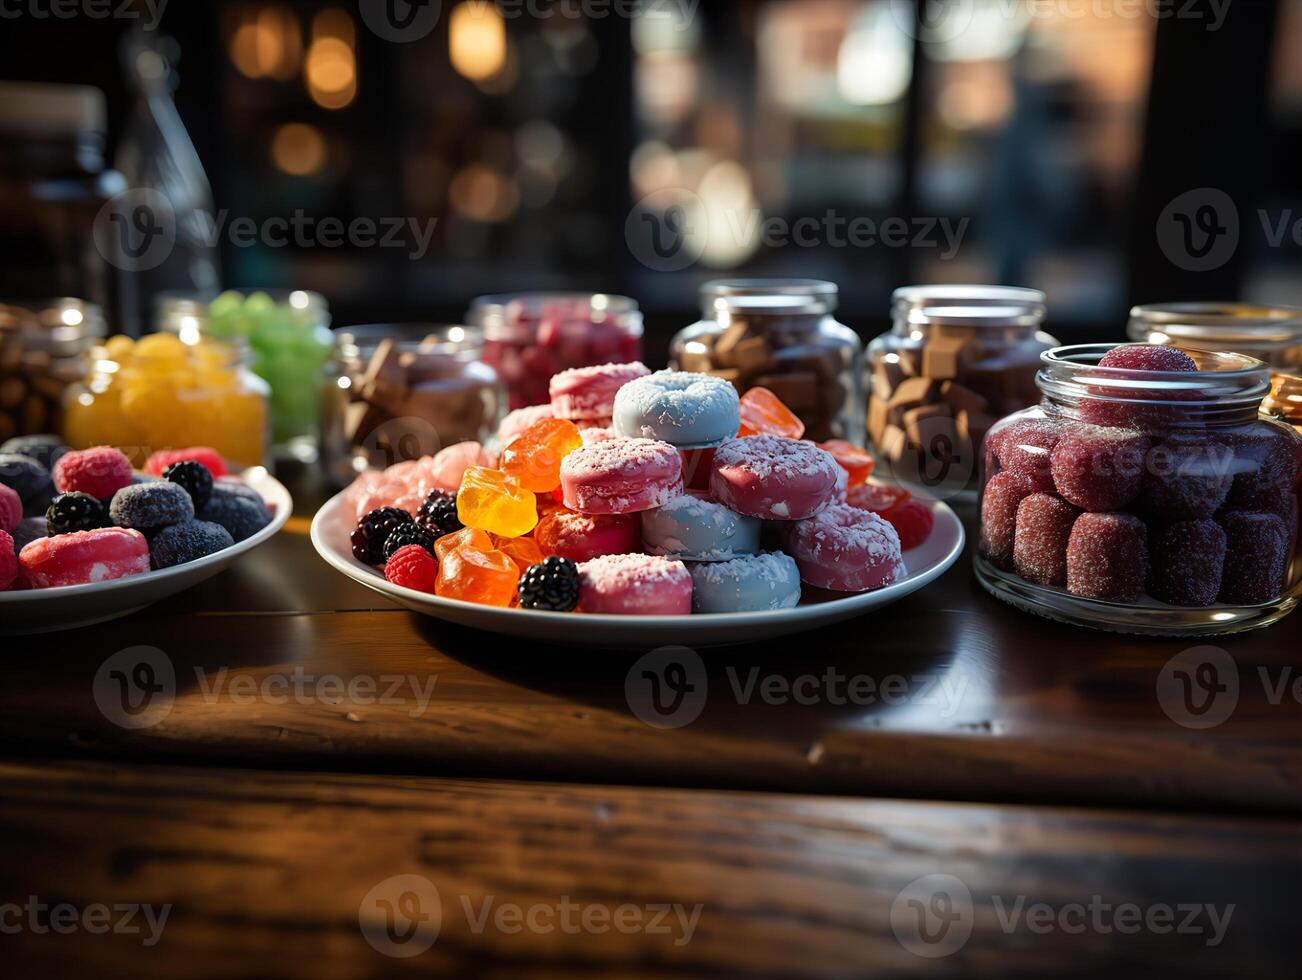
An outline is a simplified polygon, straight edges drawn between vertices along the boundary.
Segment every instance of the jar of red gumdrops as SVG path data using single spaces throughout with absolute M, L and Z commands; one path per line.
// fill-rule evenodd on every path
M 484 343 L 483 360 L 494 368 L 506 387 L 510 410 L 548 403 L 548 383 L 553 375 L 569 368 L 637 361 L 642 357 L 643 318 L 636 301 L 628 297 L 606 294 L 560 293 L 524 293 L 482 296 L 473 301 L 466 322 L 483 329 Z
M 1060 347 L 1043 353 L 1037 379 L 1043 402 L 997 422 L 984 442 L 980 537 L 974 565 L 978 579 L 995 596 L 1023 610 L 1072 624 L 1134 634 L 1193 636 L 1242 631 L 1274 623 L 1297 605 L 1302 589 L 1294 559 L 1298 527 L 1298 483 L 1302 436 L 1289 426 L 1258 414 L 1270 386 L 1270 367 L 1250 356 L 1133 344 Z

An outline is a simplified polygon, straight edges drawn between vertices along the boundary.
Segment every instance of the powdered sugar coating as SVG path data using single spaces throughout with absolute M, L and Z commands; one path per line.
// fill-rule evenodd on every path
M 150 571 L 149 547 L 145 536 L 137 530 L 114 527 L 66 534 L 36 540 L 25 546 L 19 554 L 19 562 L 28 581 L 35 589 L 102 582 Z
M 1220 591 L 1227 546 L 1227 537 L 1224 530 L 1214 521 L 1207 518 L 1177 522 L 1154 534 L 1151 543 L 1151 565 L 1148 587 L 1149 593 L 1155 598 L 1176 606 L 1201 607 L 1214 604 Z
M 725 561 L 758 552 L 762 523 L 759 519 L 739 514 L 724 505 L 684 492 L 659 507 L 641 513 L 642 540 L 647 553 L 703 562 Z
M 1053 492 L 1052 481 L 1046 476 L 1032 476 L 1022 472 L 1004 471 L 991 478 L 984 488 L 981 503 L 981 532 L 979 546 L 980 553 L 999 567 L 1006 569 L 1012 568 L 1018 508 L 1023 499 L 1036 492 Z
M 584 446 L 589 446 L 604 442 L 615 440 L 621 437 L 616 434 L 611 428 L 601 427 L 592 427 L 590 428 L 580 428 L 580 435 Z
M 709 491 L 719 501 L 739 513 L 772 520 L 801 520 L 814 515 L 833 502 L 840 468 L 831 454 L 806 441 L 766 435 L 728 440 L 715 450 Z
M 1048 493 L 1033 493 L 1023 498 L 1017 506 L 1013 559 L 1014 570 L 1023 578 L 1044 586 L 1064 587 L 1067 579 L 1067 549 L 1072 528 L 1081 511 L 1060 498 Z
M 580 587 L 579 610 L 583 612 L 637 615 L 686 615 L 692 611 L 692 577 L 682 562 L 660 557 L 636 554 L 602 556 L 579 564 Z
M 1073 594 L 1088 598 L 1124 602 L 1135 602 L 1144 589 L 1148 571 L 1147 527 L 1142 520 L 1128 513 L 1085 513 L 1078 518 L 1072 528 L 1067 551 L 1067 590 Z
M 774 610 L 792 608 L 798 605 L 801 593 L 799 568 L 793 558 L 783 552 L 770 552 L 757 555 L 750 555 L 719 562 L 693 563 L 689 568 L 693 583 L 692 609 L 694 613 L 723 613 Z
M 631 513 L 661 506 L 682 491 L 681 458 L 675 447 L 655 440 L 618 438 L 577 449 L 565 456 L 561 464 L 561 484 L 565 506 L 577 511 L 590 514 Z
M 1289 563 L 1289 529 L 1284 519 L 1276 514 L 1264 512 L 1232 511 L 1221 516 L 1220 522 L 1225 531 L 1227 540 L 1226 558 L 1219 596 L 1220 603 L 1255 604 L 1271 601 L 1283 592 Z
M 1064 431 L 1062 427 L 1051 419 L 1021 419 L 998 428 L 987 437 L 1002 469 L 1033 475 L 1049 474 L 1050 469 L 1050 454 Z
M 639 361 L 620 364 L 607 364 L 568 369 L 552 376 L 549 383 L 549 397 L 555 417 L 574 420 L 608 418 L 612 417 L 616 394 L 625 384 L 650 374 L 649 369 Z
M 613 424 L 616 432 L 624 436 L 656 438 L 678 446 L 699 446 L 717 443 L 736 436 L 740 425 L 739 395 L 732 384 L 722 379 L 705 374 L 667 370 L 634 380 L 619 389 L 614 401 Z
M 901 581 L 907 576 L 898 535 L 893 527 L 879 515 L 840 503 L 833 503 L 814 516 L 795 523 L 787 533 L 786 550 L 794 557 L 804 581 L 817 587 L 848 592 L 868 591 Z
M 1104 512 L 1120 510 L 1133 500 L 1140 491 L 1149 439 L 1141 433 L 1127 429 L 1080 425 L 1064 433 L 1050 453 L 1052 477 L 1058 493 L 1069 502 L 1087 511 Z

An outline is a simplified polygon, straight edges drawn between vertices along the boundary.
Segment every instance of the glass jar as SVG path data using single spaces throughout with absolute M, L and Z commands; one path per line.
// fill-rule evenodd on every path
M 445 446 L 465 441 L 486 442 L 503 414 L 504 393 L 497 373 L 484 361 L 485 345 L 481 330 L 461 325 L 386 324 L 342 328 L 340 338 L 349 400 L 344 431 L 360 466 L 382 467 L 433 454 Z
M 863 437 L 862 343 L 855 332 L 832 317 L 838 301 L 838 287 L 832 282 L 800 279 L 711 280 L 701 288 L 702 319 L 678 332 L 670 343 L 670 365 L 676 369 L 710 374 L 730 380 L 742 394 L 755 385 L 771 390 L 805 425 L 804 437 L 818 442 L 837 437 L 861 445 Z
M 1131 340 L 1147 344 L 1179 346 L 1188 349 L 1239 353 L 1251 356 L 1287 373 L 1302 374 L 1302 309 L 1235 303 L 1195 303 L 1136 305 L 1130 312 L 1128 335 Z
M 63 404 L 67 389 L 87 375 L 92 347 L 105 333 L 104 318 L 99 306 L 71 298 L 63 298 L 36 305 L 0 305 L 0 443 L 14 436 L 59 433 L 63 425 Z
M 1302 434 L 1302 377 L 1288 374 L 1274 373 L 1272 377 L 1271 390 L 1263 403 L 1262 413 L 1290 425 Z
M 987 432 L 999 418 L 1038 402 L 1035 378 L 1041 353 L 1059 344 L 1057 340 L 1039 329 L 1045 313 L 1044 294 L 1030 288 L 993 286 L 941 285 L 903 287 L 893 294 L 892 329 L 870 342 L 866 358 L 869 376 L 868 435 L 880 463 L 899 481 L 924 487 L 931 495 L 949 495 L 977 485 L 979 449 Z
M 1099 361 L 1114 345 L 1062 347 L 1044 354 L 1037 380 L 1044 401 L 997 423 L 986 440 L 976 575 L 984 587 L 1009 604 L 1059 621 L 1126 633 L 1189 636 L 1234 632 L 1271 624 L 1296 606 L 1302 586 L 1296 573 L 1297 479 L 1302 436 L 1286 424 L 1257 415 L 1270 383 L 1268 366 L 1246 355 L 1189 351 L 1199 370 L 1187 372 L 1100 368 Z
M 157 332 L 135 341 L 118 334 L 94 350 L 91 370 L 82 383 L 69 389 L 65 410 L 64 439 L 73 449 L 112 444 L 128 455 L 137 468 L 142 468 L 151 453 L 161 450 L 208 445 L 228 460 L 243 466 L 263 465 L 266 454 L 268 384 L 248 368 L 248 350 L 241 340 L 227 342 L 201 337 L 196 329 L 180 334 Z
M 548 403 L 548 383 L 553 375 L 569 368 L 638 361 L 642 358 L 643 319 L 635 300 L 628 297 L 604 294 L 560 293 L 526 293 L 482 296 L 473 301 L 466 321 L 481 330 L 484 342 L 483 358 L 505 383 L 509 410 Z

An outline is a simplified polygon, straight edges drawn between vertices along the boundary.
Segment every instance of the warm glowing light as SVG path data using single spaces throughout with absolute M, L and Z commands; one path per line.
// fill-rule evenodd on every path
M 310 298 L 307 292 L 300 290 L 295 290 L 290 293 L 289 298 L 289 305 L 296 309 L 306 309 L 310 303 Z
M 313 39 L 306 56 L 305 75 L 309 94 L 316 103 L 325 109 L 340 109 L 351 103 L 355 97 L 357 89 L 357 73 L 355 53 L 355 30 L 352 19 L 345 10 L 331 9 L 319 12 L 313 20 Z
M 60 319 L 62 323 L 68 326 L 76 326 L 81 324 L 84 320 L 84 316 L 81 310 L 70 307 L 62 310 L 60 314 Z
M 519 188 L 513 180 L 482 164 L 471 164 L 454 175 L 449 186 L 449 200 L 454 210 L 461 215 L 476 221 L 491 223 L 501 222 L 512 216 L 518 208 L 520 197 Z
M 282 5 L 272 5 L 246 16 L 236 28 L 230 42 L 230 58 L 237 69 L 248 78 L 271 78 L 283 81 L 293 77 L 298 70 L 302 52 L 302 42 L 299 22 L 294 12 Z
M 273 136 L 270 153 L 273 163 L 282 171 L 293 176 L 309 176 L 320 172 L 325 164 L 327 153 L 325 140 L 316 127 L 301 123 L 289 123 L 279 127 Z M 304 300 L 302 308 L 306 307 L 306 294 Z M 295 304 L 291 295 L 291 306 Z
M 837 87 L 843 99 L 853 105 L 885 105 L 898 101 L 907 90 L 912 72 L 912 43 L 887 9 L 878 9 L 869 15 L 869 20 L 848 33 L 842 41 L 837 60 Z
M 484 0 L 465 0 L 453 10 L 449 23 L 449 53 L 452 66 L 461 75 L 473 81 L 486 81 L 499 73 L 507 62 L 507 42 L 504 20 L 495 5 Z

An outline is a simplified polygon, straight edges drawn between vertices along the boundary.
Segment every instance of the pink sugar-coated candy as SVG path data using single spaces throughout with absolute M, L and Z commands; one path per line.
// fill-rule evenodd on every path
M 0 591 L 6 591 L 17 580 L 19 564 L 14 548 L 14 540 L 8 531 L 0 530 Z
M 573 419 L 592 419 L 611 418 L 616 392 L 626 383 L 652 373 L 640 361 L 624 364 L 605 364 L 596 366 L 573 368 L 554 375 L 549 382 L 550 403 L 557 418 Z
M 1123 509 L 1140 491 L 1149 439 L 1140 433 L 1125 429 L 1090 426 L 1076 426 L 1065 431 L 1050 454 L 1052 476 L 1058 494 L 1071 503 L 1087 511 L 1104 512 Z
M 832 494 L 834 502 L 846 503 L 849 487 L 849 472 L 842 467 L 838 467 L 837 479 Z
M 513 410 L 504 417 L 499 425 L 497 432 L 497 439 L 501 447 L 505 448 L 514 438 L 538 421 L 555 417 L 550 404 L 543 404 Z
M 1175 434 L 1153 446 L 1146 458 L 1137 505 L 1148 517 L 1164 524 L 1210 517 L 1224 504 L 1233 479 L 1234 452 L 1222 442 L 1205 436 Z
M 1252 605 L 1272 601 L 1284 591 L 1291 554 L 1289 546 L 1289 529 L 1284 519 L 1276 514 L 1264 512 L 1230 511 L 1219 517 L 1227 538 L 1225 565 L 1218 598 L 1221 603 Z
M 1003 471 L 991 478 L 983 488 L 981 506 L 981 530 L 979 546 L 980 553 L 997 566 L 1007 570 L 1012 568 L 1018 507 L 1024 498 L 1036 492 L 1053 492 L 1052 481 L 1046 476 L 1035 476 L 1013 471 Z
M 1056 445 L 1064 429 L 1058 422 L 1047 419 L 1022 419 L 997 427 L 986 438 L 1002 469 L 1032 475 L 1047 475 L 1050 471 L 1050 453 Z
M 682 491 L 681 459 L 675 447 L 657 440 L 618 438 L 572 451 L 563 458 L 561 465 L 561 486 L 565 507 L 587 514 L 628 514 L 661 506 Z
M 893 526 L 879 515 L 840 503 L 833 503 L 815 515 L 794 523 L 786 536 L 785 549 L 796 561 L 802 580 L 816 587 L 843 592 L 860 592 L 874 590 L 901 581 L 907 576 L 898 535 Z
M 709 489 L 716 500 L 738 513 L 771 520 L 801 520 L 812 516 L 833 502 L 840 465 L 831 454 L 806 441 L 770 435 L 760 435 L 728 440 L 716 447 Z
M 0 484 L 0 530 L 11 532 L 16 528 L 23 518 L 23 501 L 16 491 L 4 484 Z
M 534 539 L 545 556 L 555 555 L 580 562 L 607 555 L 633 553 L 642 551 L 641 523 L 635 515 L 586 515 L 557 507 L 542 518 L 533 533 Z
M 429 477 L 432 482 L 428 489 L 441 489 L 454 494 L 460 487 L 465 470 L 471 466 L 491 467 L 493 461 L 478 442 L 466 441 L 443 448 L 437 453 L 429 464 Z
M 1092 396 L 1082 401 L 1079 411 L 1082 422 L 1104 426 L 1148 430 L 1176 423 L 1186 418 L 1185 410 L 1177 406 L 1164 407 L 1161 402 L 1197 401 L 1204 397 L 1199 393 L 1176 387 L 1165 391 L 1161 385 L 1172 383 L 1171 375 L 1197 373 L 1197 363 L 1183 351 L 1176 348 L 1151 345 L 1120 345 L 1110 350 L 1099 362 L 1095 375 L 1102 379 L 1152 382 L 1144 388 L 1124 389 L 1102 384 L 1086 387 Z
M 1220 591 L 1227 548 L 1227 537 L 1224 530 L 1212 519 L 1197 519 L 1174 523 L 1153 534 L 1151 542 L 1151 565 L 1147 590 L 1156 599 L 1177 606 L 1202 607 L 1214 604 Z
M 596 429 L 613 431 L 613 419 L 607 416 L 597 418 L 572 420 L 576 426 L 581 432 L 590 429 Z
M 150 571 L 149 547 L 145 536 L 135 529 L 105 528 L 60 535 L 34 541 L 23 548 L 19 558 L 26 579 L 35 589 L 102 582 Z
M 691 613 L 692 582 L 691 575 L 681 561 L 640 554 L 623 554 L 598 557 L 579 564 L 580 594 L 578 607 L 581 612 L 633 615 L 686 615 Z
M 1123 344 L 1115 347 L 1106 353 L 1097 364 L 1102 368 L 1117 368 L 1130 370 L 1153 371 L 1193 372 L 1198 370 L 1196 362 L 1184 351 L 1175 347 L 1156 345 L 1132 344 Z
M 580 427 L 580 436 L 584 446 L 588 446 L 595 445 L 602 442 L 606 442 L 621 438 L 615 433 L 613 429 L 606 427 L 594 427 L 586 428 Z
M 1266 492 L 1291 487 L 1298 475 L 1297 436 L 1293 431 L 1262 422 L 1258 422 L 1242 430 L 1227 433 L 1221 437 L 1234 451 L 1234 479 L 1226 503 L 1228 509 L 1258 509 L 1255 502 Z
M 1072 527 L 1067 550 L 1067 588 L 1072 594 L 1088 598 L 1127 603 L 1136 601 L 1143 592 L 1148 572 L 1147 527 L 1142 520 L 1128 513 L 1085 513 L 1078 518 Z
M 1067 574 L 1067 550 L 1072 528 L 1082 511 L 1060 498 L 1048 493 L 1033 493 L 1022 499 L 1017 508 L 1013 555 L 1013 568 L 1020 577 L 1043 586 L 1065 587 Z

